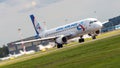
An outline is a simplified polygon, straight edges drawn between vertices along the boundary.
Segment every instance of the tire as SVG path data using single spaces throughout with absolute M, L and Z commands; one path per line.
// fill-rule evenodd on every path
M 62 48 L 63 46 L 63 44 L 57 44 L 57 48 Z
M 80 38 L 82 39 L 79 39 L 79 43 L 80 43 L 84 42 L 84 38 Z
M 84 38 L 82 38 L 81 41 L 84 42 Z
M 92 36 L 92 39 L 96 39 L 96 36 Z
M 60 48 L 64 47 L 63 46 L 63 44 L 60 44 L 61 47 Z
M 83 40 L 79 39 L 79 43 L 83 42 L 81 41 Z
M 57 48 L 60 48 L 60 46 L 61 45 L 57 44 Z

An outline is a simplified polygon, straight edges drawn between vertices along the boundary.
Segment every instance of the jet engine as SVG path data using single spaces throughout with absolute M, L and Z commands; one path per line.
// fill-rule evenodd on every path
M 67 38 L 63 36 L 59 36 L 61 37 L 56 38 L 56 43 L 61 44 L 66 43 L 67 42 Z
M 97 34 L 100 34 L 100 30 L 98 30 L 94 32 Z

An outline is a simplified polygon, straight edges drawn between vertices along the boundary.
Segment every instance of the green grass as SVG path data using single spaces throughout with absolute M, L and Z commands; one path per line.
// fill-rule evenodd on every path
M 96 40 L 95 41 L 82 44 L 78 44 L 75 46 L 67 48 L 63 48 L 53 52 L 46 54 L 42 56 L 36 57 L 38 58 L 34 58 L 27 60 L 23 61 L 8 65 L 4 66 L 1 66 L 0 68 L 119 68 L 120 66 L 120 35 L 114 35 L 116 36 L 112 36 L 107 38 Z

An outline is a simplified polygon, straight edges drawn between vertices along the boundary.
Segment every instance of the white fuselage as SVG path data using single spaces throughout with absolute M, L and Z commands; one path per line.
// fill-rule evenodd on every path
M 101 22 L 94 18 L 88 18 L 90 19 L 86 19 L 74 22 L 66 25 L 55 28 L 48 30 L 47 30 L 40 34 L 40 37 L 44 38 L 45 37 L 59 36 L 62 35 L 66 36 L 71 35 L 73 37 L 79 36 L 90 33 L 94 32 L 102 28 L 102 26 Z

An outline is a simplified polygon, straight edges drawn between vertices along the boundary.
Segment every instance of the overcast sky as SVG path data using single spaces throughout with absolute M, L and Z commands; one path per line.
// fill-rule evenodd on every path
M 102 22 L 107 20 L 108 19 L 113 17 L 118 16 L 120 15 L 120 0 L 0 0 L 0 46 L 7 43 L 20 39 L 20 36 L 18 32 L 18 28 L 21 28 L 21 30 L 23 38 L 24 38 L 36 35 L 35 34 L 35 32 L 33 26 L 29 17 L 30 14 L 34 14 L 40 23 L 42 26 L 44 21 L 45 23 L 46 21 L 46 25 L 47 29 L 52 28 L 69 23 L 71 23 L 71 22 L 87 18 L 94 17 L 98 19 Z

